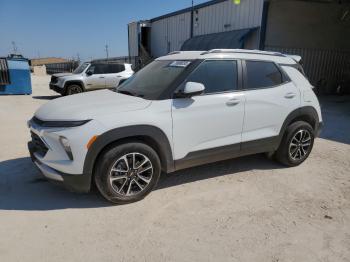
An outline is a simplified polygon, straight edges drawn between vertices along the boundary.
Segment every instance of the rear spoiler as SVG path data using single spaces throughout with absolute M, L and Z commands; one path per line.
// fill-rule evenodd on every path
M 298 55 L 287 55 L 286 53 L 286 56 L 291 58 L 296 62 L 300 64 L 302 64 L 302 57 Z

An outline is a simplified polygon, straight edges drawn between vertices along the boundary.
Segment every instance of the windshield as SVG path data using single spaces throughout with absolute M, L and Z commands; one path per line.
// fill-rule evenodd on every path
M 117 90 L 118 92 L 122 93 L 141 97 L 152 100 L 156 99 L 167 90 L 167 89 L 177 78 L 190 64 L 192 62 L 186 61 L 154 61 L 145 67 L 123 83 Z
M 73 72 L 73 74 L 81 74 L 89 65 L 89 63 L 84 63 L 82 64 L 76 68 Z

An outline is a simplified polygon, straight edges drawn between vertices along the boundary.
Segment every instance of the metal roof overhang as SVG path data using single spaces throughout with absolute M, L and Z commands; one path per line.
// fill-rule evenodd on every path
M 187 40 L 181 47 L 181 51 L 205 51 L 213 49 L 236 49 L 243 48 L 245 39 L 252 31 L 257 29 L 256 27 L 252 28 L 236 30 L 226 32 L 216 33 L 205 35 L 196 36 Z

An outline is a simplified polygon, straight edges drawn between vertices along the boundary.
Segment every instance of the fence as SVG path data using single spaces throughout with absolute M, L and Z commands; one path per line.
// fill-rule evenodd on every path
M 72 72 L 79 66 L 79 62 L 75 61 L 69 61 L 71 62 L 56 63 L 50 64 L 46 64 L 46 70 L 47 74 L 63 73 L 68 72 Z
M 123 56 L 121 57 L 113 57 L 106 59 L 96 59 L 91 61 L 94 62 L 99 62 L 106 63 L 110 62 L 119 63 L 125 63 L 132 64 L 133 69 L 137 68 L 138 64 L 138 57 L 132 56 Z
M 299 48 L 294 48 L 271 46 L 266 46 L 265 49 L 271 51 L 276 51 L 287 54 L 299 55 L 302 57 L 303 65 L 305 72 L 311 83 L 315 86 L 326 89 L 322 91 L 328 92 L 332 92 L 343 78 L 345 73 L 350 70 L 350 51 L 327 49 Z

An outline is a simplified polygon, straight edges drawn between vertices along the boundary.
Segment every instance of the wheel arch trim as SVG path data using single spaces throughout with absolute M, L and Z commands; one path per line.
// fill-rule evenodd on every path
M 107 146 L 111 144 L 119 141 L 123 139 L 142 137 L 146 137 L 152 140 L 156 145 L 160 155 L 159 156 L 161 160 L 162 167 L 166 172 L 170 172 L 174 171 L 174 162 L 171 148 L 169 140 L 163 131 L 159 128 L 154 126 L 148 125 L 136 125 L 132 126 L 122 127 L 110 130 L 98 136 L 94 142 L 89 149 L 85 158 L 83 170 L 83 174 L 89 176 L 90 181 L 94 170 L 95 163 L 98 158 L 100 154 Z
M 280 131 L 279 136 L 279 141 L 278 145 L 280 144 L 285 133 L 285 132 L 289 125 L 299 119 L 301 120 L 304 118 L 310 120 L 315 123 L 311 123 L 316 135 L 320 126 L 319 118 L 316 109 L 310 106 L 306 106 L 297 109 L 293 111 L 288 115 L 283 124 Z
M 72 84 L 78 84 L 82 87 L 84 91 L 86 91 L 85 86 L 83 81 L 79 80 L 69 80 L 64 83 L 64 88 L 66 92 L 67 87 Z

